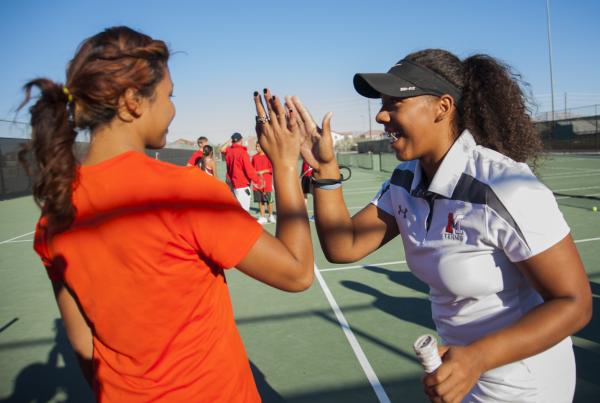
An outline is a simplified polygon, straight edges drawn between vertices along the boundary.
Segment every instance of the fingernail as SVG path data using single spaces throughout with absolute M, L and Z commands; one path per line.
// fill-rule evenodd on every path
M 257 97 L 259 93 L 257 92 L 259 91 L 254 91 L 253 95 L 256 97 L 256 95 Z

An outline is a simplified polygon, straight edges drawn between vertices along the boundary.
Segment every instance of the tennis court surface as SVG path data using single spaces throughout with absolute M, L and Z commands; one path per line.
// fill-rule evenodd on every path
M 237 323 L 245 343 L 258 386 L 265 402 L 426 402 L 420 383 L 422 371 L 412 351 L 412 343 L 420 334 L 434 332 L 426 285 L 411 275 L 405 263 L 401 240 L 397 239 L 362 261 L 349 265 L 335 265 L 327 262 L 322 253 L 313 227 L 316 277 L 313 286 L 302 294 L 287 294 L 261 284 L 234 270 L 227 272 Z M 38 213 L 30 196 L 0 202 L 0 268 L 1 272 L 0 327 L 0 401 L 86 402 L 92 400 L 68 344 L 47 277 L 32 247 L 32 232 Z M 600 155 L 551 155 L 542 160 L 537 174 L 552 190 L 569 225 L 591 281 L 595 314 L 590 324 L 573 337 L 578 368 L 575 402 L 600 402 L 600 272 L 600 212 L 593 212 L 592 207 L 600 207 Z M 344 184 L 345 199 L 352 214 L 367 204 L 390 173 L 353 167 L 351 180 Z M 265 226 L 273 232 L 274 223 Z

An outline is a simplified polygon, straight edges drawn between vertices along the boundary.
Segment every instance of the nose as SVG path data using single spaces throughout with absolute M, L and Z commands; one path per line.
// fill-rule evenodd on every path
M 376 119 L 377 123 L 384 124 L 389 122 L 389 113 L 386 111 L 382 109 L 381 108 L 375 117 L 375 121 Z

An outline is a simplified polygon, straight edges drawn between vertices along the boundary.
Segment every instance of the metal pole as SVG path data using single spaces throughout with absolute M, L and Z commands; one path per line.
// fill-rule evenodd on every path
M 368 107 L 368 115 L 369 133 L 369 140 L 372 136 L 371 121 L 371 112 L 370 103 L 370 99 L 367 99 Z
M 597 104 L 595 105 L 594 106 L 594 114 L 596 121 L 596 150 L 600 150 L 600 133 L 598 133 L 598 104 Z
M 564 118 L 567 118 L 567 94 L 565 91 L 564 96 Z
M 550 75 L 551 95 L 551 105 L 552 111 L 551 109 L 552 117 L 552 134 L 554 130 L 554 122 L 555 118 L 554 113 L 555 113 L 554 102 L 554 86 L 553 73 L 552 52 L 551 37 L 550 14 L 550 9 L 549 0 L 546 0 L 547 22 L 547 26 L 549 58 Z

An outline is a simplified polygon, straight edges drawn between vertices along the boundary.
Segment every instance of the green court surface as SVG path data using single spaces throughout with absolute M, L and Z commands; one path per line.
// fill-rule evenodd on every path
M 289 294 L 265 286 L 235 270 L 227 271 L 238 327 L 244 340 L 258 386 L 265 402 L 426 402 L 420 382 L 422 371 L 412 352 L 412 343 L 421 334 L 434 331 L 427 293 L 428 287 L 411 275 L 405 263 L 401 240 L 397 239 L 362 261 L 346 265 L 335 265 L 327 262 L 322 253 L 313 227 L 316 277 L 312 287 L 304 293 Z M 59 401 L 82 402 L 93 400 L 83 381 L 68 345 L 48 280 L 37 257 L 32 250 L 32 231 L 38 214 L 31 197 L 0 201 L 0 268 L 1 272 L 0 325 L 0 401 Z M 600 155 L 554 155 L 543 159 L 537 172 L 544 183 L 553 190 L 562 211 L 570 226 L 591 281 L 595 311 L 600 312 L 600 212 L 592 212 L 592 206 L 600 207 Z M 577 362 L 576 402 L 600 402 L 600 320 L 596 313 L 589 325 L 573 337 Z M 352 179 L 344 184 L 345 199 L 352 214 L 369 202 L 389 173 L 353 167 Z M 274 223 L 265 226 L 273 232 Z

